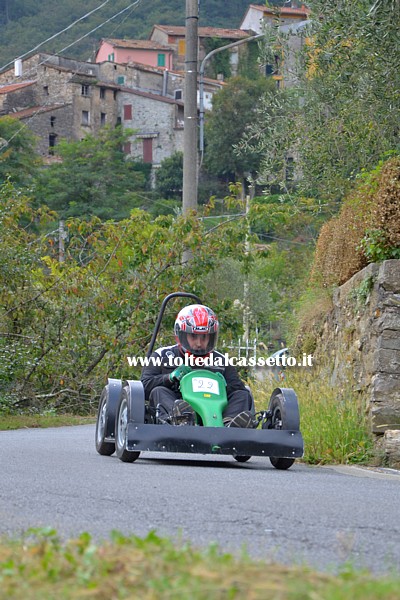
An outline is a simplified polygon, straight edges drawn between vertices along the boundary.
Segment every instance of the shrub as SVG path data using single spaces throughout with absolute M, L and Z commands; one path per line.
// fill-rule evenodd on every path
M 320 281 L 324 286 L 340 285 L 369 263 L 392 258 L 400 258 L 400 158 L 393 158 L 384 163 L 380 163 L 376 169 L 370 173 L 365 173 L 356 189 L 344 201 L 340 212 L 322 227 L 318 241 L 312 272 L 312 278 L 314 282 Z

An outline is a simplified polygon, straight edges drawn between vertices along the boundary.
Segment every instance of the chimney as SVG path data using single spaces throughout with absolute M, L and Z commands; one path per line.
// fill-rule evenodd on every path
M 20 59 L 16 59 L 14 63 L 15 78 L 16 77 L 21 77 L 22 75 L 22 60 Z

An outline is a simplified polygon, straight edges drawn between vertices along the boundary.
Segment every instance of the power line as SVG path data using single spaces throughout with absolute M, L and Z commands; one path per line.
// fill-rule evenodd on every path
M 109 22 L 131 8 L 137 6 L 140 2 L 142 0 L 135 0 L 135 2 L 131 3 L 131 4 L 114 15 L 87 33 L 83 36 L 76 40 L 72 43 L 65 47 L 57 53 L 61 53 L 68 49 L 92 33 L 96 31 Z
M 111 0 L 105 0 L 101 5 L 89 12 L 84 15 L 72 23 L 62 30 L 55 34 L 51 36 L 42 42 L 37 45 L 32 49 L 19 56 L 20 59 L 25 57 L 30 54 L 34 52 L 46 43 L 54 39 L 63 33 L 67 31 L 81 21 L 94 13 L 99 10 Z M 0 72 L 4 69 L 13 64 L 14 60 L 1 67 Z

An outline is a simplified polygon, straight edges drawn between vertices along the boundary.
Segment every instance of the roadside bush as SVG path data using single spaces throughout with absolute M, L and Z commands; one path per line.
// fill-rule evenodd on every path
M 393 158 L 381 164 L 372 172 L 363 174 L 358 187 L 344 201 L 340 212 L 322 227 L 318 240 L 312 272 L 312 280 L 325 286 L 340 285 L 371 262 L 393 258 L 399 258 L 400 236 L 400 158 Z

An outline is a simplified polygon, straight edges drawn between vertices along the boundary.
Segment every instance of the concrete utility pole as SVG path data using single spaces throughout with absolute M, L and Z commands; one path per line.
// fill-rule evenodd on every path
M 198 0 L 186 0 L 186 31 L 185 35 L 186 45 L 185 59 L 184 112 L 184 145 L 183 168 L 183 213 L 197 209 L 198 181 L 198 154 L 197 143 L 198 135 L 197 131 L 198 127 L 197 118 L 197 83 L 198 61 Z

